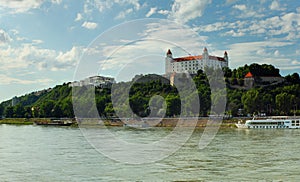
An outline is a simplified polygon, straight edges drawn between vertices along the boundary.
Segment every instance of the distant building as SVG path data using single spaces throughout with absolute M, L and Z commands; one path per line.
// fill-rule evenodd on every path
M 244 88 L 247 89 L 247 90 L 252 88 L 257 85 L 258 86 L 264 87 L 265 86 L 280 84 L 280 83 L 284 82 L 284 78 L 280 76 L 274 76 L 276 77 L 270 76 L 258 76 L 254 75 L 250 72 L 249 72 L 245 75 L 244 80 Z
M 253 88 L 255 81 L 255 79 L 252 73 L 250 72 L 249 72 L 245 75 L 244 80 L 244 86 L 246 89 L 250 89 Z
M 204 70 L 205 67 L 219 68 L 228 67 L 228 54 L 225 50 L 223 57 L 220 57 L 209 55 L 207 48 L 204 48 L 202 55 L 192 56 L 174 58 L 170 49 L 167 52 L 165 60 L 165 73 L 166 75 L 170 75 L 173 73 L 183 73 L 196 74 L 199 69 Z
M 85 86 L 90 86 L 104 88 L 109 88 L 115 83 L 115 79 L 111 77 L 97 76 L 91 76 L 93 77 L 89 77 L 83 80 L 71 82 L 69 85 L 71 87 L 78 86 L 76 87 Z

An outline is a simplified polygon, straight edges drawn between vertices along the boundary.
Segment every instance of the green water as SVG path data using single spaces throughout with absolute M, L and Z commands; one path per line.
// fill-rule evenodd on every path
M 250 130 L 224 129 L 220 130 L 215 138 L 205 149 L 199 151 L 198 144 L 202 130 L 196 130 L 190 140 L 178 151 L 164 160 L 149 164 L 137 165 L 130 165 L 117 162 L 105 157 L 94 149 L 86 140 L 78 128 L 63 127 L 24 126 L 4 125 L 0 125 L 0 181 L 193 181 L 197 180 L 202 181 L 298 181 L 300 178 L 300 130 L 278 129 L 270 130 Z M 141 134 L 145 138 L 153 138 L 169 132 L 167 128 L 156 128 Z M 110 130 L 123 134 L 134 135 L 138 138 L 141 132 L 117 127 Z

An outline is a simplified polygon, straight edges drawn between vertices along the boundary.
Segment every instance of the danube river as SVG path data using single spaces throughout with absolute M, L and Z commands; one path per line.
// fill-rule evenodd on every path
M 13 125 L 0 125 L 0 181 L 198 181 L 261 181 L 296 181 L 300 179 L 300 130 L 279 129 L 257 130 L 221 129 L 209 145 L 204 149 L 200 150 L 198 146 L 199 139 L 203 130 L 196 130 L 191 138 L 180 150 L 163 160 L 154 163 L 139 165 L 124 164 L 107 158 L 95 150 L 86 140 L 78 128 L 70 127 L 17 126 Z M 153 137 L 158 136 L 170 129 L 164 128 L 155 128 L 143 133 L 143 137 Z M 120 132 L 124 135 L 132 135 L 135 131 L 120 127 L 113 127 L 112 131 Z M 136 137 L 137 139 L 141 131 L 136 130 Z

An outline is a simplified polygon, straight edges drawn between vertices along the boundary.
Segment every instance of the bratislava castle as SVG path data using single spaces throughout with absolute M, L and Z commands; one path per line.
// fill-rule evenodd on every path
M 203 69 L 206 67 L 219 68 L 228 67 L 228 55 L 226 51 L 224 52 L 224 56 L 220 57 L 209 55 L 207 48 L 204 48 L 202 55 L 192 56 L 174 58 L 170 49 L 167 52 L 165 62 L 165 74 L 180 73 L 185 73 L 196 74 L 199 69 L 205 70 Z

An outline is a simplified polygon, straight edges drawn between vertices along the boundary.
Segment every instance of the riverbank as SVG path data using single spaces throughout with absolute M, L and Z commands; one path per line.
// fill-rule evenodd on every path
M 51 123 L 53 120 L 50 118 L 5 118 L 0 120 L 0 124 L 4 124 L 25 125 L 32 125 L 36 123 Z M 105 126 L 113 126 L 120 127 L 124 125 L 125 124 L 121 121 L 116 119 L 107 119 L 100 121 L 98 120 L 100 119 L 85 119 L 80 121 L 83 123 L 87 125 L 96 125 L 100 123 L 104 123 Z M 163 120 L 159 121 L 152 120 L 148 120 L 147 122 L 150 126 L 161 127 L 176 127 L 178 124 L 178 118 L 164 118 Z M 224 119 L 219 127 L 224 128 L 236 128 L 235 123 L 237 123 L 240 118 L 234 118 L 230 119 Z M 208 126 L 208 125 L 213 126 L 218 126 L 219 123 L 208 124 L 208 118 L 202 118 L 197 121 L 196 127 L 201 128 Z M 194 121 L 190 119 L 184 119 L 184 120 L 180 125 L 180 126 L 185 127 L 189 127 L 194 125 Z M 78 123 L 73 119 L 67 119 L 74 122 L 71 126 L 78 126 Z M 133 123 L 135 122 L 129 120 L 127 124 L 129 123 Z M 241 119 L 245 121 L 245 118 Z
M 22 125 L 32 125 L 36 123 L 44 123 L 45 125 L 49 124 L 53 122 L 53 119 L 49 118 L 5 118 L 0 120 L 0 124 L 5 124 Z M 72 121 L 73 121 L 72 127 L 73 126 L 77 126 L 76 120 L 75 122 L 73 119 L 68 119 L 66 120 Z
M 196 125 L 197 128 L 203 128 L 209 125 L 210 126 L 219 126 L 220 123 L 218 122 L 221 122 L 220 128 L 236 128 L 236 125 L 235 125 L 240 119 L 235 118 L 223 120 L 224 121 L 207 122 L 210 120 L 207 118 L 199 118 Z M 150 120 L 146 120 L 145 122 L 151 126 L 160 127 L 174 127 L 178 126 L 179 119 L 177 118 L 165 118 L 160 121 Z M 105 120 L 104 123 L 107 126 L 123 126 L 124 123 L 120 121 L 109 120 Z M 181 119 L 184 121 L 180 123 L 180 126 L 185 127 L 191 127 L 195 125 L 194 122 L 194 120 L 188 119 Z M 128 122 L 127 120 L 127 124 L 135 124 L 134 122 L 129 120 Z

